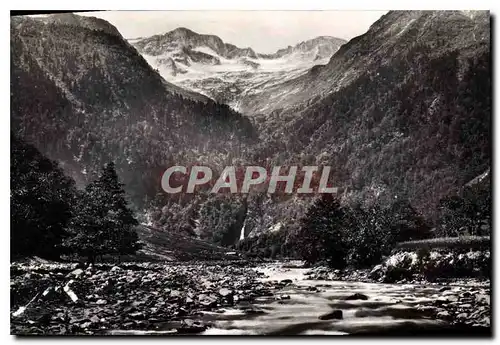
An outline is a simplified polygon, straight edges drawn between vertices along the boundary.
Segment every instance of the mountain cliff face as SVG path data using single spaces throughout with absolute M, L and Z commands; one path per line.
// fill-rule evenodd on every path
M 256 53 L 250 48 L 239 48 L 231 44 L 224 43 L 220 38 L 214 35 L 205 35 L 196 33 L 186 28 L 181 27 L 167 33 L 137 40 L 134 45 L 144 54 L 156 56 L 164 54 L 165 52 L 172 51 L 186 47 L 207 47 L 219 55 L 225 58 L 230 59 L 241 57 L 246 57 L 257 58 Z
M 314 61 L 326 59 L 330 59 L 333 54 L 346 42 L 345 40 L 330 36 L 320 36 L 309 40 L 301 42 L 292 47 L 292 46 L 279 50 L 273 54 L 268 55 L 264 54 L 259 54 L 260 57 L 271 59 L 295 56 L 295 58 L 303 60 L 310 60 Z
M 153 197 L 158 190 L 158 182 L 163 171 L 170 163 L 183 164 L 224 161 L 230 152 L 241 150 L 256 137 L 253 128 L 247 119 L 234 111 L 203 96 L 180 88 L 167 82 L 151 68 L 138 52 L 110 24 L 94 18 L 83 18 L 73 15 L 57 15 L 42 19 L 16 18 L 11 19 L 11 122 L 13 132 L 33 144 L 49 157 L 60 161 L 67 172 L 81 185 L 89 181 L 107 161 L 115 161 L 119 174 L 134 202 L 141 206 L 146 196 Z
M 327 62 L 345 41 L 334 37 L 321 36 L 278 51 L 273 54 L 258 54 L 250 48 L 239 48 L 231 44 L 225 43 L 217 36 L 199 34 L 185 28 L 179 28 L 161 35 L 129 40 L 152 66 L 167 80 L 181 87 L 204 94 L 217 101 L 228 104 L 235 109 L 239 109 L 239 104 L 249 95 L 260 92 L 268 87 L 303 74 L 314 65 Z

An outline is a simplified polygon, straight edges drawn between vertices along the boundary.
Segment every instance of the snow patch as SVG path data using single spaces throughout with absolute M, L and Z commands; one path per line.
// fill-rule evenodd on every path
M 204 46 L 200 46 L 200 47 L 193 48 L 192 51 L 200 52 L 203 53 L 214 56 L 220 58 L 221 58 L 215 51 L 208 47 Z

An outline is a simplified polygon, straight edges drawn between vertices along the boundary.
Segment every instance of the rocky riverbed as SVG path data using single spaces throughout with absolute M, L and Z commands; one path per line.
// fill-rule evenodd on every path
M 90 335 L 115 334 L 148 334 L 152 335 L 179 334 L 345 334 L 370 333 L 398 334 L 418 330 L 423 333 L 444 332 L 468 334 L 489 334 L 489 303 L 490 287 L 484 282 L 475 286 L 428 284 L 389 284 L 308 279 L 310 270 L 301 268 L 286 268 L 280 263 L 254 265 L 245 262 L 217 263 L 131 263 L 116 265 L 99 265 L 81 268 L 71 264 L 11 264 L 11 333 L 19 335 L 46 334 Z

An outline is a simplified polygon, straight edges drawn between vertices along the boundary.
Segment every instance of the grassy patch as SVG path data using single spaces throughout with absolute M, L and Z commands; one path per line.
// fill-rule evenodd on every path
M 428 249 L 439 248 L 459 248 L 482 249 L 487 249 L 491 247 L 491 241 L 489 236 L 463 236 L 459 237 L 448 237 L 429 239 L 412 241 L 402 242 L 397 244 L 396 249 L 415 249 L 424 248 Z

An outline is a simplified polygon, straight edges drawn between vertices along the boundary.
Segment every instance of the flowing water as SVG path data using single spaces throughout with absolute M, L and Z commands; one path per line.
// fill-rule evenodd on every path
M 458 294 L 460 287 L 454 287 L 447 291 L 439 292 L 441 286 L 429 286 L 409 284 L 389 284 L 354 282 L 307 280 L 304 274 L 307 270 L 299 268 L 285 269 L 277 267 L 259 268 L 267 276 L 264 280 L 280 280 L 290 279 L 293 283 L 276 292 L 276 296 L 285 297 L 281 299 L 274 297 L 259 298 L 251 305 L 258 311 L 251 314 L 235 309 L 228 309 L 223 313 L 207 313 L 206 317 L 215 323 L 202 334 L 208 335 L 294 335 L 298 334 L 305 335 L 378 334 L 406 334 L 413 332 L 425 332 L 433 335 L 435 331 L 453 333 L 466 331 L 450 325 L 443 321 L 434 319 L 430 315 L 434 307 L 430 304 L 444 295 Z M 342 310 L 342 319 L 330 320 L 320 320 L 320 316 L 331 312 L 335 310 Z M 346 300 L 345 298 L 356 293 L 364 294 L 369 298 L 365 300 Z
M 474 327 L 462 325 L 458 326 L 435 318 L 436 312 L 444 309 L 436 309 L 436 300 L 448 303 L 448 299 L 457 301 L 457 296 L 465 291 L 471 291 L 470 286 L 447 286 L 444 290 L 442 285 L 404 284 L 390 284 L 320 280 L 307 280 L 306 268 L 285 268 L 279 264 L 254 268 L 264 274 L 262 280 L 282 282 L 288 280 L 286 284 L 278 284 L 273 296 L 256 298 L 253 302 L 241 302 L 232 307 L 223 308 L 213 312 L 204 312 L 197 321 L 211 326 L 197 334 L 206 335 L 343 335 L 347 334 L 384 335 L 490 335 L 489 328 Z M 116 331 L 111 334 L 134 334 L 163 335 L 176 333 L 174 324 L 170 321 L 165 327 L 155 331 Z M 335 312 L 335 318 L 325 319 L 324 315 Z M 354 294 L 362 294 L 361 299 L 348 299 Z

